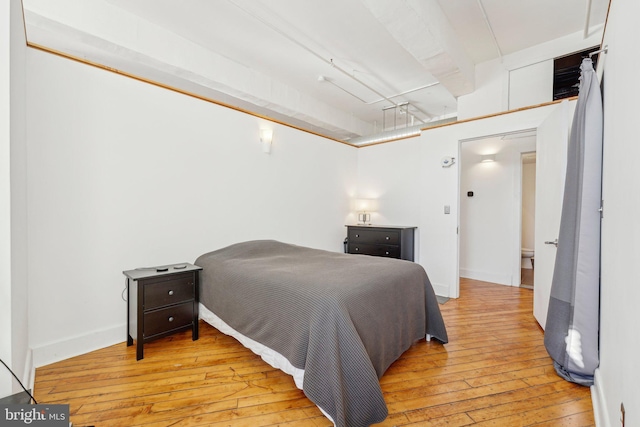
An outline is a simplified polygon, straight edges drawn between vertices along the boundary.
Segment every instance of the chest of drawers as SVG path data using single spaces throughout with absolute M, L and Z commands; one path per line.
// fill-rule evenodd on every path
M 135 338 L 136 344 L 136 356 L 137 360 L 143 359 L 143 346 L 146 342 L 169 335 L 182 330 L 191 329 L 193 341 L 198 339 L 199 272 L 202 268 L 185 263 L 145 269 L 129 270 L 123 272 L 127 278 L 128 313 L 127 318 L 128 327 L 127 344 L 132 346 Z
M 361 254 L 394 258 L 412 261 L 414 261 L 414 232 L 416 227 L 402 226 L 357 226 L 347 225 L 347 253 L 354 254 Z

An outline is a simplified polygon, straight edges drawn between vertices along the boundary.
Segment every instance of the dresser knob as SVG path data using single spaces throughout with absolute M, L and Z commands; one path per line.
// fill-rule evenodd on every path
M 356 234 L 355 237 L 359 237 L 359 234 Z
M 173 322 L 174 321 L 174 317 L 172 316 L 171 315 L 168 319 L 169 322 Z
M 359 251 L 359 248 L 357 247 L 356 246 L 355 251 Z
M 169 290 L 168 293 L 168 295 L 172 296 L 174 293 L 174 291 L 173 290 Z
M 389 252 L 387 251 L 386 250 L 385 255 L 389 255 Z
M 385 237 L 386 240 L 390 240 L 390 237 L 388 236 Z

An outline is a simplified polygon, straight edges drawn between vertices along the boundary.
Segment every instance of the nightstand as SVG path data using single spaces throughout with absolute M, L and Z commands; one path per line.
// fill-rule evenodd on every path
M 144 343 L 187 329 L 192 329 L 192 340 L 197 340 L 199 332 L 198 328 L 199 278 L 199 273 L 202 268 L 188 263 L 183 263 L 163 266 L 122 271 L 126 278 L 128 307 L 127 318 L 127 346 L 132 346 L 135 339 L 137 346 L 136 356 L 137 360 L 143 359 L 143 347 Z
M 347 253 L 354 254 L 360 254 L 394 258 L 412 261 L 414 261 L 414 231 L 416 227 L 402 226 L 395 226 L 347 225 Z

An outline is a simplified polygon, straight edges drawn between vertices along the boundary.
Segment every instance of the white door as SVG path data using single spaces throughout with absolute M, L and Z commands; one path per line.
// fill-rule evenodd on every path
M 545 328 L 557 247 L 552 242 L 557 241 L 559 230 L 565 179 L 568 138 L 576 102 L 561 102 L 537 129 L 536 156 L 536 187 L 534 269 L 534 299 L 533 308 L 534 316 L 543 329 Z

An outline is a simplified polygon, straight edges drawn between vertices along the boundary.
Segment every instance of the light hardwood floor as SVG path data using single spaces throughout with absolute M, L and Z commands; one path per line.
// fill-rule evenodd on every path
M 534 270 L 532 269 L 528 269 L 522 268 L 521 271 L 521 286 L 532 288 L 534 284 Z
M 460 299 L 452 299 L 441 306 L 451 341 L 447 344 L 421 341 L 412 346 L 382 377 L 381 384 L 390 415 L 380 426 L 595 426 L 589 389 L 566 382 L 556 375 L 543 344 L 543 334 L 532 315 L 532 290 L 462 279 Z M 200 340 L 192 342 L 189 331 L 145 344 L 145 359 L 135 362 L 135 346 L 128 347 L 123 343 L 37 369 L 34 390 L 38 403 L 69 403 L 73 426 L 159 426 L 289 426 L 314 427 L 331 425 L 315 406 L 296 388 L 290 377 L 272 368 L 232 339 L 223 335 L 205 323 L 201 323 Z

